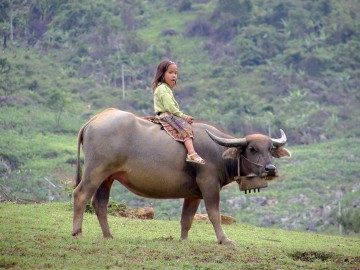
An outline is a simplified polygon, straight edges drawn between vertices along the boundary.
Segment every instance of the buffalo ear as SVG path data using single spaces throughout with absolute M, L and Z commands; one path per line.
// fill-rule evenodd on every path
M 233 158 L 237 158 L 238 156 L 238 151 L 240 151 L 236 148 L 231 148 L 227 149 L 227 150 L 223 152 L 222 157 L 225 159 Z
M 285 156 L 290 157 L 291 157 L 292 154 L 291 153 L 287 148 L 283 147 L 279 147 L 272 150 L 272 156 L 276 158 L 287 157 Z

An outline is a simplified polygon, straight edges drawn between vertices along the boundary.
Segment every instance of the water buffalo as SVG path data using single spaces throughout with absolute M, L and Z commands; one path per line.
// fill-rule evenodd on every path
M 272 139 L 267 136 L 256 134 L 250 135 L 239 139 L 223 133 L 214 127 L 201 123 L 193 123 L 195 137 L 194 142 L 195 149 L 207 162 L 203 165 L 185 162 L 186 152 L 185 147 L 180 143 L 175 141 L 158 125 L 138 117 L 131 113 L 111 108 L 107 109 L 90 119 L 79 131 L 77 150 L 77 166 L 76 187 L 73 192 L 74 207 L 72 236 L 82 235 L 82 228 L 83 214 L 87 203 L 90 198 L 100 224 L 104 237 L 112 237 L 107 220 L 107 205 L 113 180 L 117 180 L 132 192 L 140 196 L 158 199 L 184 198 L 181 219 L 181 240 L 187 239 L 192 222 L 201 200 L 204 199 L 206 210 L 214 228 L 218 244 L 229 244 L 233 242 L 226 236 L 221 226 L 219 205 L 221 188 L 232 182 L 240 170 L 241 175 L 256 175 L 270 179 L 277 177 L 277 169 L 272 163 L 272 157 L 290 156 L 290 152 L 282 146 L 286 143 L 286 137 L 281 129 L 282 135 L 280 139 Z M 80 151 L 81 143 L 84 157 L 84 171 L 81 177 L 80 158 Z

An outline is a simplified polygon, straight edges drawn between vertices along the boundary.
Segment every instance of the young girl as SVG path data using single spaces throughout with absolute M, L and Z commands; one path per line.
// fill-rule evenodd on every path
M 161 123 L 165 130 L 171 137 L 177 141 L 183 142 L 188 153 L 185 161 L 201 164 L 205 164 L 205 161 L 195 152 L 193 144 L 193 134 L 191 125 L 194 119 L 192 116 L 187 115 L 180 111 L 179 106 L 174 97 L 173 90 L 176 85 L 178 71 L 177 66 L 174 62 L 167 60 L 163 60 L 158 66 L 152 82 L 152 88 L 154 96 L 154 109 Z

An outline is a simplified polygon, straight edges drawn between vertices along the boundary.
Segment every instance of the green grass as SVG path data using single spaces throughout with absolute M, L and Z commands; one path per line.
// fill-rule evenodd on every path
M 180 226 L 178 221 L 141 220 L 129 219 L 109 216 L 110 227 L 115 238 L 111 240 L 106 240 L 102 238 L 99 225 L 95 215 L 85 213 L 82 238 L 74 238 L 70 236 L 72 217 L 72 210 L 70 203 L 28 204 L 0 203 L 0 269 L 7 269 L 360 269 L 360 238 L 340 237 L 260 228 L 242 224 L 224 225 L 225 230 L 230 238 L 236 242 L 236 246 L 217 246 L 211 223 L 204 222 L 195 222 L 189 236 L 190 240 L 186 242 L 178 241 Z

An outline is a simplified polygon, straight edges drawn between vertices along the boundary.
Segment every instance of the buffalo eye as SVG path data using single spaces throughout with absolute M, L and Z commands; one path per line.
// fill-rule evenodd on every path
M 253 153 L 257 152 L 255 148 L 251 146 L 250 145 L 249 150 L 252 154 Z

